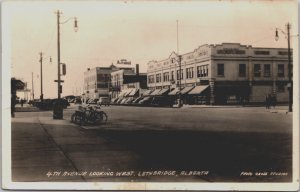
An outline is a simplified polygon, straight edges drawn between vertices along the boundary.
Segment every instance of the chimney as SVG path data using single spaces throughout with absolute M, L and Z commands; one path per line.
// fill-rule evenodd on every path
M 139 64 L 136 64 L 136 75 L 139 76 Z

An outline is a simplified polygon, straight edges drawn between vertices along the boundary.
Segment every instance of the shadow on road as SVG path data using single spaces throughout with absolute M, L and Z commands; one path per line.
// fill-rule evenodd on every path
M 103 136 L 112 141 L 125 146 L 139 155 L 140 159 L 136 169 L 147 170 L 182 170 L 195 171 L 199 170 L 203 171 L 207 170 L 211 173 L 205 179 L 212 181 L 253 181 L 258 182 L 291 181 L 292 171 L 292 134 L 261 133 L 216 132 L 178 131 L 155 131 L 151 130 L 129 131 L 97 130 L 97 134 Z M 262 175 L 249 177 L 241 176 L 242 172 L 262 173 L 267 172 L 268 176 Z M 274 171 L 288 173 L 288 176 L 271 176 L 270 173 Z

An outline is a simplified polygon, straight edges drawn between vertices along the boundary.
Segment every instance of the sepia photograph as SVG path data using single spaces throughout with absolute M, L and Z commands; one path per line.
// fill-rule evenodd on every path
M 298 0 L 277 1 L 267 0 L 197 0 L 141 1 L 135 0 L 97 1 L 12 1 L 1 2 L 1 36 L 2 122 L 2 189 L 22 190 L 211 190 L 294 191 L 299 190 L 299 51 Z

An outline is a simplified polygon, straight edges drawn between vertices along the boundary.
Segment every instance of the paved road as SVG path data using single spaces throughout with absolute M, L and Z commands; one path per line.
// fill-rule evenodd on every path
M 68 120 L 75 107 L 71 107 L 64 112 L 64 120 L 52 120 L 52 115 L 50 111 L 17 113 L 12 122 L 12 175 L 14 181 L 190 181 L 207 182 L 216 181 L 247 182 L 290 181 L 291 177 L 292 151 L 292 115 L 279 112 L 273 113 L 259 107 L 209 108 L 163 108 L 112 106 L 103 108 L 110 118 L 106 126 L 86 126 L 82 127 L 73 124 Z M 118 171 L 123 171 L 122 176 L 116 177 Z

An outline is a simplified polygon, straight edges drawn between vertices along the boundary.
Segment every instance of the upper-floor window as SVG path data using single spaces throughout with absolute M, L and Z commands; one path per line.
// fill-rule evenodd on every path
M 171 71 L 171 81 L 174 81 L 174 71 Z
M 277 76 L 280 77 L 284 77 L 284 64 L 278 64 L 278 71 Z
M 217 67 L 217 75 L 220 76 L 224 76 L 224 64 L 218 64 Z
M 159 82 L 161 82 L 161 74 L 159 73 L 160 74 L 156 74 L 156 80 L 157 84 Z
M 183 69 L 181 69 L 181 73 L 180 74 L 178 69 L 177 72 L 177 79 L 178 81 L 180 76 L 182 78 L 180 78 L 182 81 L 183 77 Z
M 271 75 L 271 68 L 270 64 L 264 64 L 264 77 L 270 77 Z
M 200 66 L 197 66 L 197 77 L 204 77 L 208 76 L 208 65 L 204 65 Z
M 149 75 L 148 78 L 148 83 L 154 83 L 154 75 Z
M 193 67 L 189 67 L 191 68 L 187 68 L 186 71 L 186 78 L 188 79 L 193 78 L 194 74 L 193 68 L 194 69 Z
M 163 72 L 163 80 L 164 82 L 168 82 L 169 80 L 169 72 L 165 72 L 164 74 Z
M 239 77 L 246 77 L 246 64 L 239 64 Z
M 261 65 L 259 64 L 254 64 L 254 77 L 260 77 L 261 75 Z

